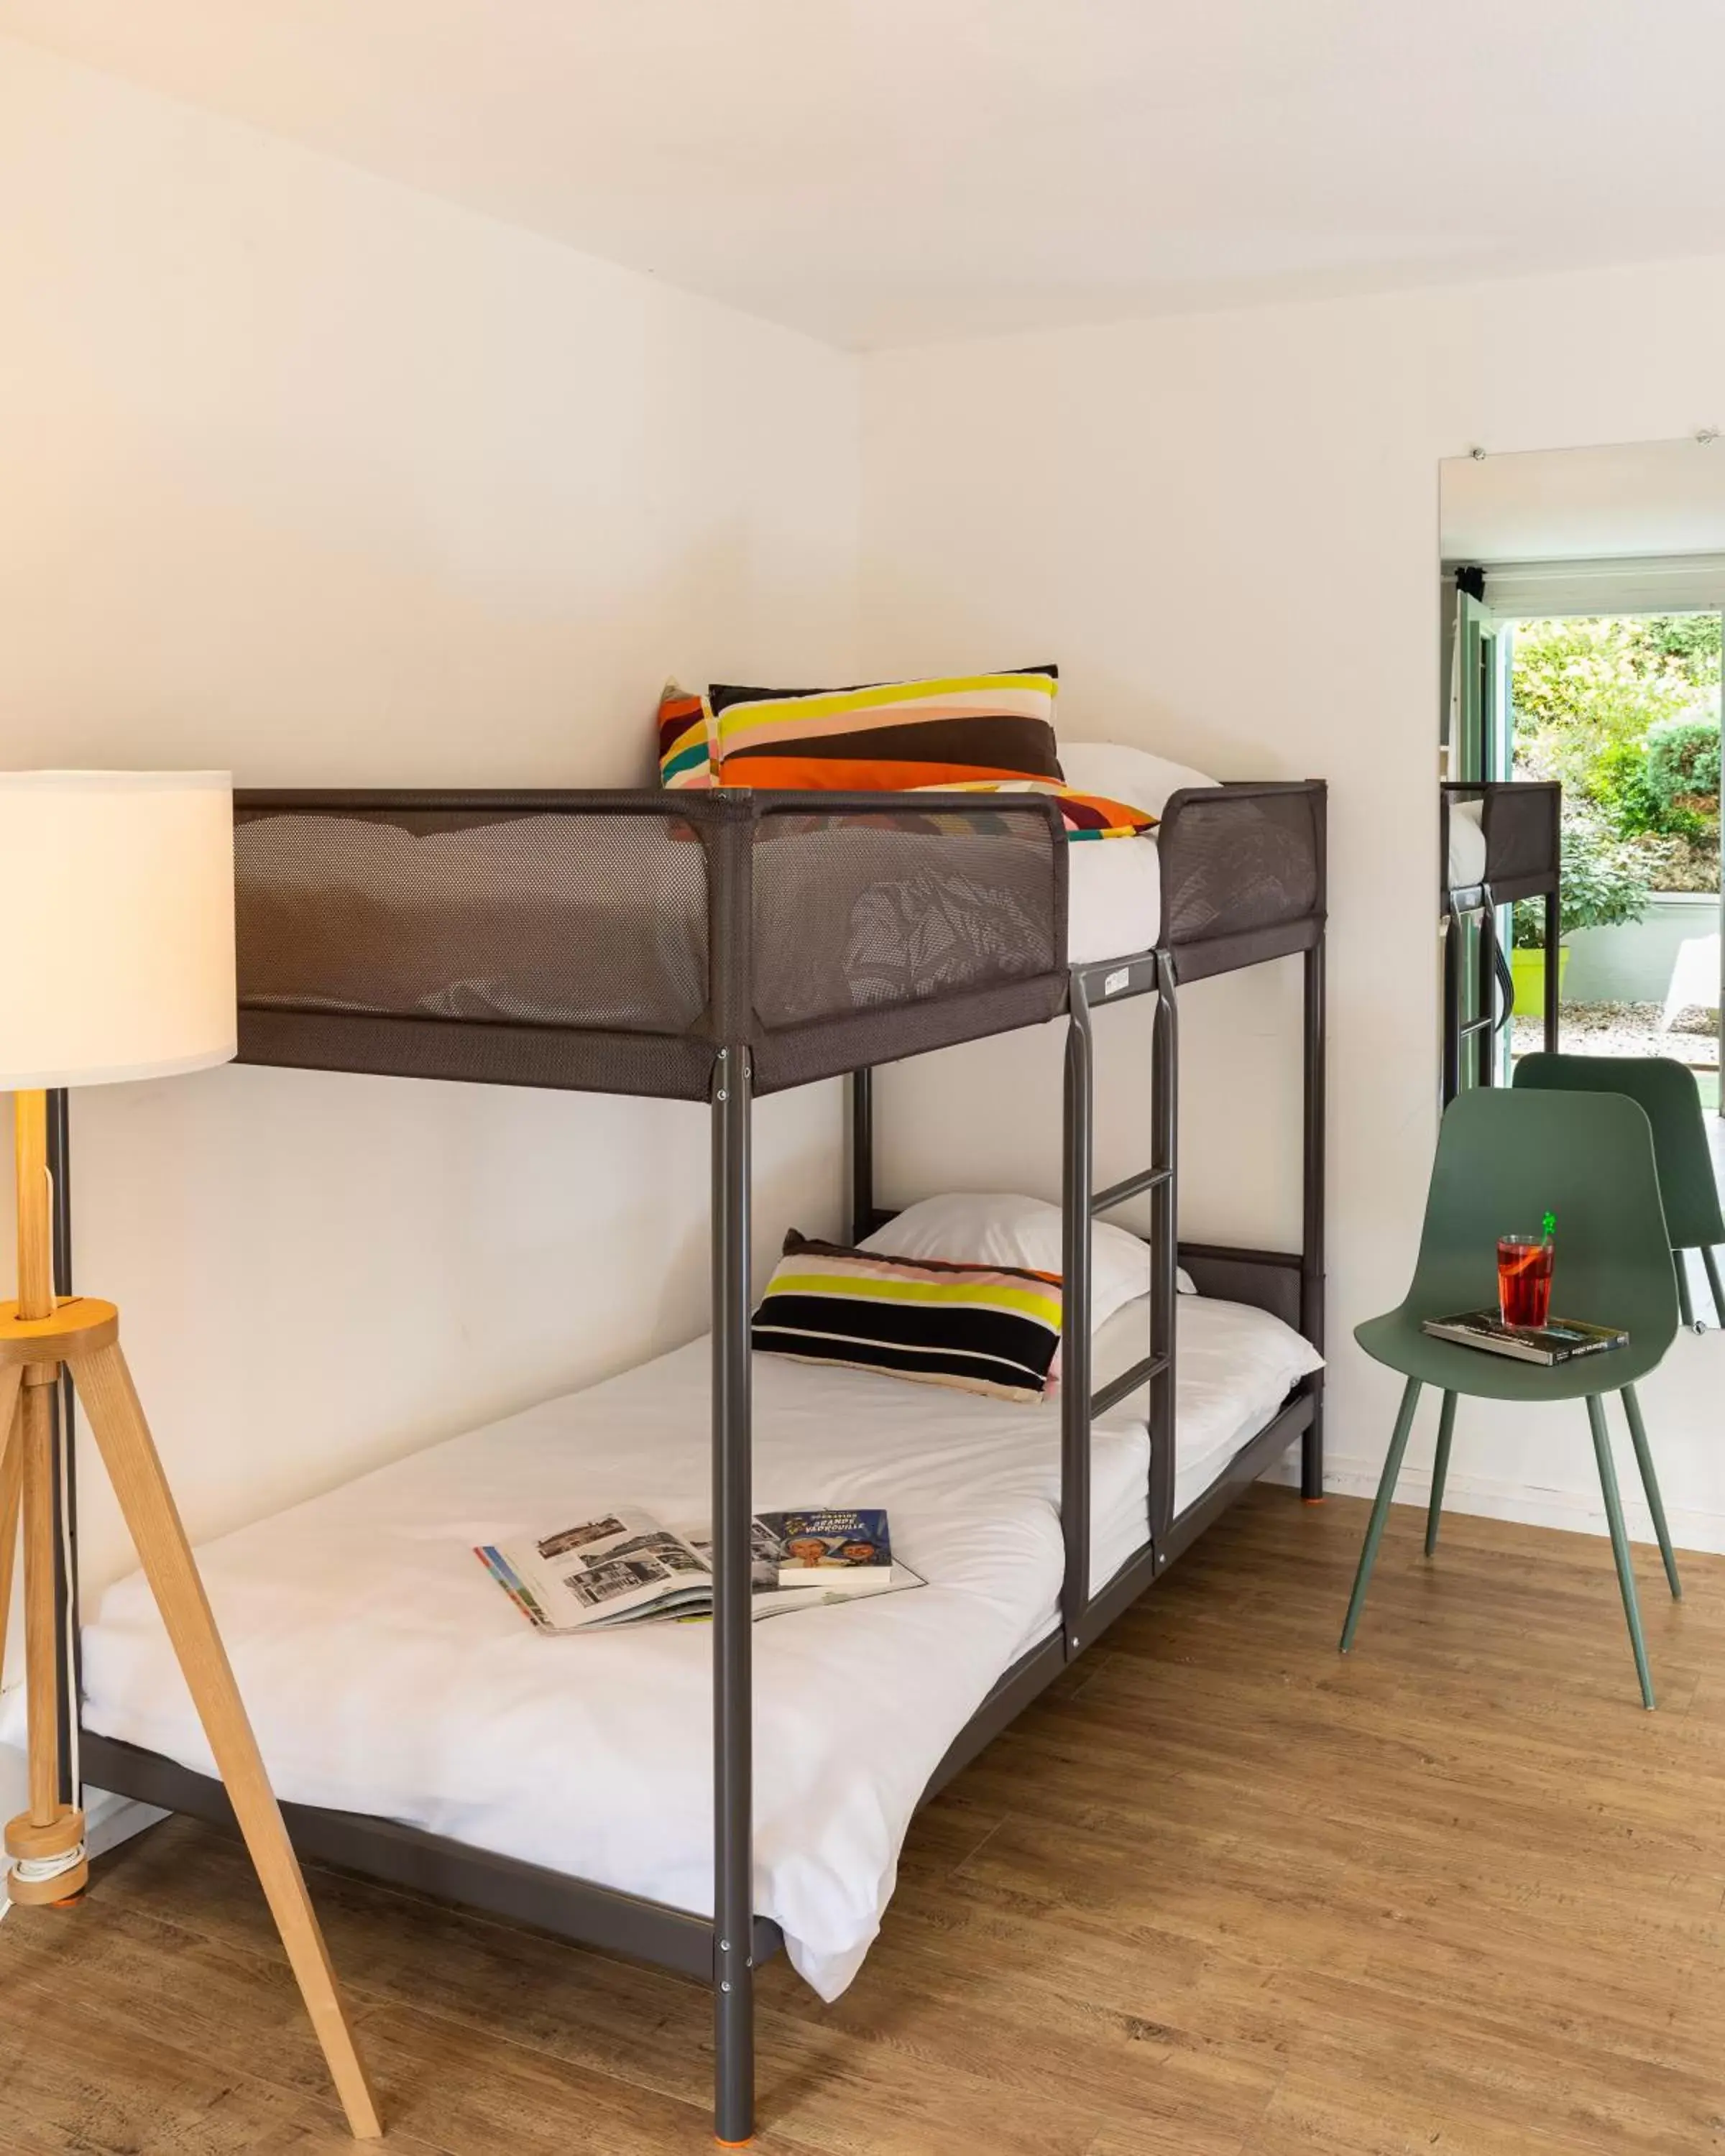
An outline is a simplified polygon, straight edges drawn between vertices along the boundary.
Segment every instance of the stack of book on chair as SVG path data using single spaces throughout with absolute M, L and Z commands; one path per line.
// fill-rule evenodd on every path
M 1505 1324 L 1497 1311 L 1487 1309 L 1423 1321 L 1421 1328 L 1427 1335 L 1512 1358 L 1549 1367 L 1627 1345 L 1629 1334 L 1620 1328 L 1554 1318 L 1542 1327 L 1516 1327 Z

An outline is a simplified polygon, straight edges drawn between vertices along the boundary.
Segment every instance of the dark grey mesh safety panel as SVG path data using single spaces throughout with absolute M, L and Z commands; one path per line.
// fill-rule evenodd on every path
M 944 819 L 911 808 L 865 818 L 768 810 L 756 824 L 752 880 L 753 1014 L 762 1027 L 776 1029 L 865 1011 L 881 1013 L 929 998 L 1051 974 L 1063 963 L 1060 924 L 1051 906 L 1051 840 L 1046 824 L 1026 819 Z
M 1163 909 L 1160 942 L 1176 954 L 1178 978 L 1189 979 L 1310 945 L 1321 927 L 1326 905 L 1325 788 L 1319 781 L 1182 791 L 1171 797 L 1158 834 L 1162 860 Z
M 1481 817 L 1486 853 L 1486 879 L 1497 896 L 1503 899 L 1532 886 L 1548 888 L 1559 871 L 1561 788 L 1554 783 L 1514 782 L 1483 787 L 1484 803 Z
M 762 1091 L 1049 1017 L 1064 1003 L 1066 850 L 1055 814 L 1045 801 L 867 796 L 706 794 L 242 794 L 236 803 L 236 888 L 242 1055 L 249 1060 L 701 1098 L 720 1042 L 748 1042 Z
M 247 1009 L 316 1010 L 674 1034 L 697 1024 L 706 1005 L 709 946 L 706 858 L 700 837 L 686 819 L 667 814 L 418 813 L 242 814 L 236 826 L 236 902 L 241 1002 Z

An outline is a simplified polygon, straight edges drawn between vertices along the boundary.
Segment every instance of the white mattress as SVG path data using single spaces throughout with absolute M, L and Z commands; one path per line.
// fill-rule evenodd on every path
M 1160 926 L 1160 866 L 1156 839 L 1152 835 L 1069 844 L 1068 962 L 1074 965 L 1138 952 L 1154 947 Z
M 708 1357 L 704 1339 L 613 1380 L 428 1450 L 202 1548 L 199 1565 L 280 1795 L 383 1816 L 704 1914 L 711 1905 L 710 1631 L 673 1625 L 562 1640 L 534 1634 L 470 1554 L 474 1543 L 530 1534 L 632 1501 L 677 1523 L 706 1518 L 708 1482 Z M 781 1925 L 794 1965 L 829 1999 L 850 1983 L 877 1930 L 914 1804 L 950 1743 L 1001 1674 L 1055 1625 L 1061 1571 L 1057 1413 L 855 1372 L 756 1358 L 755 1492 L 763 1508 L 849 1502 L 889 1507 L 896 1548 L 930 1584 L 875 1603 L 795 1614 L 755 1628 L 756 1907 Z M 1179 1504 L 1189 1503 L 1274 1409 L 1312 1352 L 1276 1319 L 1235 1304 L 1179 1299 Z M 110 1587 L 83 1638 L 87 1726 L 210 1773 L 213 1763 L 141 1574 Z M 1100 1586 L 1146 1538 L 1148 1442 L 1141 1407 L 1122 1403 L 1094 1432 L 1093 1584 Z M 1145 1351 L 1144 1305 L 1119 1312 L 1099 1338 L 1098 1381 Z M 12 1697 L 0 1736 L 23 1740 L 22 1700 Z

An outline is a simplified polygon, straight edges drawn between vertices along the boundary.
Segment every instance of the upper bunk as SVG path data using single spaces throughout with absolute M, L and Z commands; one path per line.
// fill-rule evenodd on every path
M 253 1063 L 696 1100 L 709 1098 L 720 1048 L 745 1045 L 759 1094 L 1047 1020 L 1067 1004 L 1069 881 L 1097 875 L 1091 859 L 1152 842 L 1120 839 L 1070 847 L 1055 805 L 1040 794 L 780 793 L 729 788 L 705 792 L 241 791 L 234 799 L 240 1060 Z M 1121 909 L 1122 956 L 1163 950 L 1181 981 L 1313 947 L 1323 932 L 1325 791 L 1321 782 L 1190 788 L 1170 798 L 1157 835 L 1149 910 Z
M 1441 782 L 1440 786 L 1440 862 L 1443 877 L 1440 911 L 1465 912 L 1553 893 L 1560 887 L 1562 786 L 1557 782 L 1516 779 L 1506 782 Z

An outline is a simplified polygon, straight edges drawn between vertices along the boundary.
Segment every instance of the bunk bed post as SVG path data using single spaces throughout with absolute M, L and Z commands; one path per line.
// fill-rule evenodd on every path
M 1064 1078 L 1062 1186 L 1063 1296 L 1061 1359 L 1061 1522 L 1065 1555 L 1061 1601 L 1065 1652 L 1069 1660 L 1080 1650 L 1090 1589 L 1090 1467 L 1091 1386 L 1091 1276 L 1093 1172 L 1093 1043 L 1088 998 L 1082 973 L 1071 973 Z
M 714 1848 L 715 2132 L 721 2143 L 740 2144 L 751 2138 L 753 2124 L 753 1905 L 752 1809 L 751 1424 L 750 1315 L 751 1074 L 747 1045 L 734 1041 L 716 1052 L 712 1105 L 712 1497 L 715 1833 Z
M 851 1072 L 850 1092 L 850 1241 L 859 1245 L 875 1227 L 874 1165 L 873 1069 L 864 1065 Z
M 1321 940 L 1306 952 L 1303 962 L 1303 1108 L 1301 1331 L 1321 1353 L 1324 1347 L 1327 1075 L 1327 1018 L 1325 946 Z M 1323 1375 L 1320 1371 L 1309 1380 L 1313 1395 L 1313 1416 L 1301 1439 L 1301 1496 L 1307 1502 L 1321 1502 L 1324 1495 Z M 1451 1074 L 1445 1069 L 1445 1095 L 1450 1097 Z
M 1178 1052 L 1178 1000 L 1174 963 L 1168 952 L 1158 951 L 1156 960 L 1156 995 L 1152 1036 L 1152 1168 L 1158 1178 L 1151 1188 L 1151 1352 L 1153 1365 L 1149 1383 L 1150 1465 L 1148 1483 L 1148 1525 L 1153 1565 L 1158 1571 L 1168 1559 L 1168 1530 L 1172 1523 L 1177 1449 L 1176 1341 L 1178 1250 L 1177 1193 Z
M 1557 1054 L 1559 1049 L 1559 992 L 1561 979 L 1560 942 L 1561 927 L 1561 888 L 1554 888 L 1546 893 L 1543 901 L 1543 1046 L 1546 1053 Z

